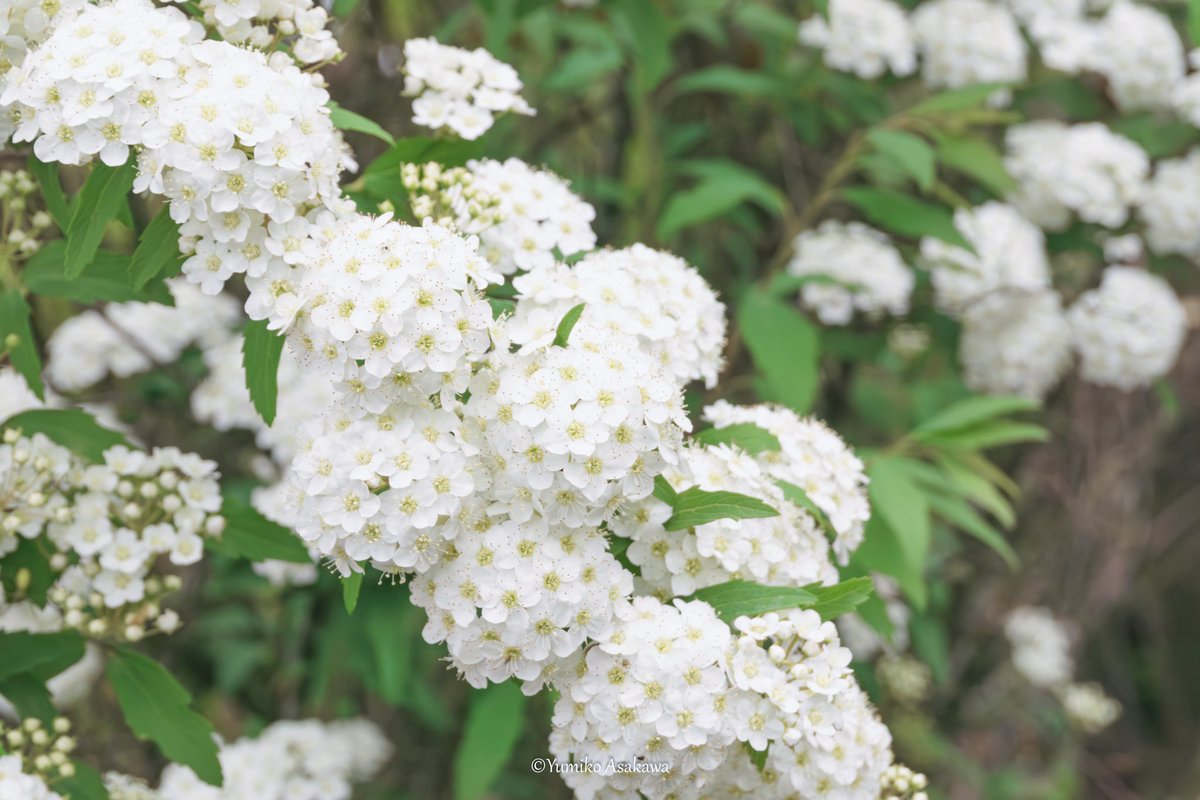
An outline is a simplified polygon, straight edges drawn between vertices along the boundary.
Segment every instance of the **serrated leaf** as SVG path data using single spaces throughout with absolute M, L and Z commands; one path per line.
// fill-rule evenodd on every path
M 214 786 L 222 786 L 222 772 L 211 724 L 190 708 L 192 697 L 161 664 L 125 647 L 112 650 L 105 670 L 130 730 L 140 739 L 153 741 L 167 759 L 190 768 L 204 782 Z
M 244 328 L 243 351 L 243 363 L 247 388 L 255 409 L 268 426 L 275 420 L 278 389 L 277 384 L 278 367 L 285 338 L 268 329 L 266 320 L 248 322 Z
M 29 290 L 38 295 L 64 298 L 87 304 L 99 301 L 114 302 L 152 302 L 173 307 L 174 300 L 163 280 L 153 280 L 140 290 L 134 289 L 130 271 L 130 256 L 100 250 L 81 274 L 71 277 L 65 273 L 64 262 L 66 243 L 60 239 L 45 245 L 26 263 L 23 272 L 23 280 Z M 169 267 L 163 275 L 173 272 L 174 267 Z
M 871 578 L 865 576 L 852 578 L 830 586 L 816 584 L 804 587 L 815 596 L 815 600 L 807 606 L 818 613 L 823 620 L 831 621 L 844 614 L 849 613 L 873 595 L 874 587 Z
M 782 449 L 778 438 L 766 430 L 752 423 L 736 423 L 722 427 L 715 427 L 701 431 L 694 436 L 695 440 L 706 445 L 714 445 L 727 444 L 734 445 L 753 455 L 766 451 L 778 452 Z
M 1016 396 L 974 396 L 960 401 L 940 411 L 917 426 L 912 433 L 913 438 L 923 439 L 932 435 L 970 427 L 986 421 L 1013 414 L 1038 410 L 1040 406 L 1036 401 Z
M 586 303 L 580 303 L 567 311 L 557 327 L 553 345 L 559 347 L 567 347 L 571 333 L 584 312 Z
M 351 131 L 365 134 L 385 142 L 390 146 L 395 144 L 395 138 L 376 122 L 360 114 L 343 108 L 331 101 L 330 106 L 330 119 L 333 125 L 340 130 Z
M 42 191 L 42 197 L 48 212 L 54 220 L 60 231 L 66 232 L 69 224 L 71 212 L 70 204 L 62 188 L 58 165 L 43 162 L 31 155 L 30 160 L 30 171 L 38 181 Z
M 808 512 L 818 524 L 826 536 L 831 542 L 837 539 L 838 533 L 827 516 L 816 504 L 801 487 L 783 480 L 777 480 L 776 482 L 783 492 L 786 499 Z
M 19 290 L 13 289 L 0 294 L 0 352 L 5 352 L 14 367 L 24 378 L 29 387 L 39 399 L 44 399 L 45 395 L 44 385 L 41 378 L 42 363 L 34 338 L 31 324 L 32 310 Z
M 691 595 L 691 599 L 704 601 L 713 607 L 719 617 L 730 625 L 740 616 L 755 616 L 775 611 L 797 608 L 806 608 L 818 599 L 809 588 L 795 587 L 770 587 L 746 581 L 735 580 L 700 589 Z
M 884 128 L 874 128 L 867 133 L 868 140 L 876 152 L 886 157 L 916 183 L 922 191 L 928 191 L 933 187 L 936 177 L 936 163 L 934 150 L 923 138 L 909 132 Z
M 271 559 L 304 564 L 313 563 L 307 549 L 300 538 L 290 530 L 266 518 L 253 507 L 227 498 L 222 506 L 221 513 L 225 520 L 225 528 L 219 539 L 210 540 L 209 545 L 214 551 L 230 557 L 258 561 Z
M 110 795 L 99 773 L 90 766 L 74 759 L 75 774 L 71 777 L 61 779 L 55 782 L 54 790 L 68 800 L 109 800 Z
M 709 492 L 696 487 L 691 487 L 679 493 L 673 506 L 674 512 L 664 523 L 664 528 L 669 531 L 683 530 L 719 519 L 735 519 L 764 518 L 778 516 L 778 511 L 760 499 L 737 493 L 724 491 Z
M 738 319 L 746 345 L 757 369 L 765 379 L 771 398 L 802 414 L 810 410 L 819 385 L 818 372 L 820 352 L 817 329 L 793 307 L 756 288 L 748 291 L 738 308 Z
M 136 177 L 136 161 L 132 159 L 124 165 L 114 168 L 97 162 L 74 203 L 66 234 L 67 243 L 64 255 L 64 271 L 70 278 L 81 274 L 96 254 L 108 223 L 117 217 L 126 206 L 126 198 Z
M 7 679 L 20 674 L 27 674 L 41 681 L 46 681 L 79 661 L 84 655 L 84 641 L 78 634 L 69 631 L 56 633 L 34 633 L 21 631 L 17 632 L 0 632 L 0 652 L 3 656 L 0 660 L 0 679 Z
M 524 726 L 527 701 L 516 682 L 508 681 L 492 685 L 471 695 L 462 737 L 455 752 L 454 767 L 454 800 L 478 800 L 486 795 L 512 756 Z
M 27 436 L 40 432 L 50 439 L 95 463 L 103 461 L 104 451 L 117 445 L 130 446 L 123 434 L 102 426 L 90 415 L 80 409 L 36 409 L 17 414 L 5 421 L 3 427 L 20 429 Z
M 352 571 L 350 575 L 342 579 L 343 603 L 346 611 L 348 615 L 352 615 L 357 607 L 362 587 L 364 576 L 363 572 Z
M 852 187 L 841 190 L 842 198 L 859 209 L 870 222 L 892 233 L 916 239 L 926 236 L 931 236 L 974 252 L 973 248 L 955 227 L 952 213 L 946 208 L 923 201 L 892 189 Z
M 179 226 L 171 217 L 168 208 L 164 207 L 151 221 L 146 227 L 139 238 L 139 243 L 129 263 L 129 273 L 135 289 L 141 289 L 154 277 L 166 271 L 181 258 L 178 241 L 179 237 Z

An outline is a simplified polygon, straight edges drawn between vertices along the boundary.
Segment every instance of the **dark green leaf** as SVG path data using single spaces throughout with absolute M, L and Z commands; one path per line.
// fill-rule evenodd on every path
M 0 679 L 6 679 L 15 675 L 26 674 L 44 682 L 81 660 L 84 654 L 84 643 L 82 638 L 74 632 L 42 633 L 18 632 L 0 632 Z
M 971 427 L 981 423 L 1012 414 L 1038 410 L 1039 404 L 1035 401 L 1017 396 L 973 396 L 952 405 L 927 419 L 915 428 L 912 434 L 914 438 L 923 439 L 933 435 Z
M 1017 555 L 1003 535 L 985 520 L 963 499 L 930 493 L 927 498 L 932 511 L 954 527 L 976 538 L 997 552 L 1011 569 L 1016 570 L 1018 563 Z
M 779 214 L 785 203 L 779 190 L 754 171 L 730 161 L 718 160 L 689 161 L 679 166 L 681 170 L 699 178 L 699 182 L 691 189 L 675 192 L 671 197 L 658 223 L 657 234 L 660 239 L 668 239 L 679 231 L 720 217 L 751 201 L 773 214 Z
M 509 681 L 489 686 L 472 694 L 462 736 L 455 754 L 454 765 L 454 800 L 477 800 L 485 796 L 511 758 L 524 726 L 526 699 L 516 682 Z
M 567 347 L 571 333 L 584 311 L 586 304 L 581 303 L 568 310 L 557 327 L 553 345 L 560 347 Z
M 0 294 L 0 352 L 5 352 L 15 368 L 24 378 L 29 387 L 39 399 L 44 399 L 44 385 L 41 378 L 42 363 L 33 334 L 31 322 L 32 310 L 19 290 L 13 289 Z
M 251 506 L 225 498 L 221 513 L 226 523 L 225 529 L 220 538 L 208 543 L 214 551 L 230 557 L 256 561 L 272 559 L 304 564 L 313 562 L 307 549 L 300 538 L 290 530 L 266 518 Z
M 841 195 L 845 200 L 858 208 L 870 222 L 895 234 L 917 239 L 923 236 L 931 236 L 973 251 L 971 246 L 954 225 L 952 213 L 947 209 L 909 196 L 896 190 L 859 187 L 842 189 Z
M 810 409 L 818 388 L 819 347 L 817 331 L 795 308 L 771 297 L 760 289 L 751 289 L 741 303 L 738 310 L 738 319 L 748 349 L 758 370 L 765 378 L 771 399 L 778 401 L 802 414 Z
M 167 759 L 189 767 L 203 781 L 214 786 L 222 785 L 222 773 L 212 727 L 206 720 L 190 708 L 192 696 L 156 661 L 126 648 L 119 648 L 111 651 L 106 672 L 128 726 L 139 739 L 153 741 Z
M 701 92 L 706 91 L 726 93 L 744 97 L 760 97 L 783 96 L 789 94 L 792 88 L 792 84 L 775 76 L 762 72 L 742 69 L 729 65 L 717 65 L 692 72 L 671 84 L 677 93 Z
M 816 584 L 804 587 L 816 597 L 807 607 L 818 612 L 823 620 L 830 621 L 842 615 L 853 611 L 873 594 L 873 583 L 871 578 L 863 576 L 849 579 L 830 586 L 823 586 Z
M 594 83 L 606 75 L 620 68 L 623 62 L 622 52 L 615 47 L 578 47 L 571 50 L 559 63 L 544 84 L 545 88 L 554 91 L 574 91 Z
M 376 122 L 366 117 L 343 108 L 331 102 L 330 107 L 330 119 L 334 126 L 340 130 L 351 131 L 365 134 L 381 140 L 390 146 L 395 144 L 395 138 Z
M 837 538 L 837 532 L 826 515 L 807 494 L 802 488 L 786 481 L 778 480 L 776 482 L 783 492 L 786 499 L 807 511 L 819 525 L 826 536 L 831 542 Z
M 268 426 L 275 420 L 278 388 L 277 383 L 277 373 L 285 338 L 268 329 L 266 320 L 248 322 L 244 329 L 243 352 L 243 363 L 247 387 L 255 409 Z
M 27 287 L 35 294 L 54 297 L 60 297 L 88 304 L 99 301 L 118 302 L 152 302 L 174 306 L 174 299 L 162 280 L 153 280 L 140 291 L 133 288 L 130 270 L 130 257 L 101 250 L 79 276 L 70 277 L 64 272 L 65 241 L 57 240 L 42 247 L 25 265 L 23 277 Z M 173 271 L 172 266 L 162 273 L 163 278 Z
M 41 161 L 31 155 L 30 160 L 30 171 L 37 178 L 42 190 L 42 197 L 48 212 L 54 220 L 60 231 L 66 232 L 69 224 L 71 212 L 70 205 L 62 188 L 57 164 L 49 164 Z
M 936 177 L 935 153 L 932 147 L 922 138 L 912 133 L 884 128 L 875 128 L 868 132 L 867 138 L 876 152 L 885 156 L 913 180 L 922 191 L 928 191 L 933 187 Z
M 1005 83 L 985 83 L 949 90 L 916 104 L 905 111 L 905 115 L 913 117 L 936 115 L 946 112 L 961 111 L 982 107 L 995 92 L 1009 87 Z
M 132 159 L 124 165 L 114 168 L 100 163 L 96 164 L 75 201 L 66 233 L 65 272 L 69 277 L 79 276 L 95 256 L 109 222 L 116 218 L 126 203 L 126 197 L 131 188 L 136 175 L 136 161 Z
M 15 706 L 21 718 L 37 718 L 45 723 L 50 723 L 58 714 L 52 702 L 50 693 L 43 680 L 39 680 L 26 671 L 0 680 L 0 694 Z
M 644 93 L 653 90 L 667 74 L 671 66 L 671 34 L 663 14 L 656 3 L 645 0 L 614 0 L 609 7 L 621 25 L 633 51 L 633 60 L 639 87 Z
M 669 531 L 682 530 L 701 525 L 719 519 L 736 519 L 761 518 L 778 516 L 778 511 L 759 499 L 736 493 L 723 491 L 711 492 L 695 487 L 691 487 L 679 493 L 673 506 L 674 514 L 664 522 L 664 528 Z
M 102 426 L 90 415 L 80 409 L 37 409 L 20 413 L 6 420 L 3 427 L 20 429 L 27 436 L 40 432 L 50 439 L 93 462 L 101 462 L 105 450 L 118 445 L 130 446 L 122 434 Z
M 894 578 L 915 608 L 924 609 L 928 602 L 928 590 L 924 580 L 924 564 L 913 564 L 901 544 L 899 535 L 885 522 L 883 516 L 875 512 L 867 523 L 864 541 L 851 557 L 851 567 L 862 572 L 877 572 Z
M 1193 48 L 1200 47 L 1200 0 L 1188 0 L 1188 11 L 1187 24 L 1188 40 Z
M 48 556 L 42 549 L 40 540 L 18 537 L 18 543 L 15 549 L 4 556 L 3 561 L 4 566 L 0 571 L 0 582 L 10 599 L 21 597 L 28 598 L 38 605 L 45 605 L 48 591 L 58 575 L 50 569 Z M 21 576 L 23 586 L 18 586 L 18 576 Z
M 350 575 L 342 579 L 343 601 L 345 609 L 348 615 L 352 615 L 357 607 L 362 587 L 364 576 L 363 572 L 352 571 Z
M 359 4 L 361 0 L 334 0 L 332 10 L 334 16 L 339 19 L 343 19 L 349 15 Z
M 166 271 L 181 259 L 179 248 L 179 226 L 171 217 L 168 208 L 164 207 L 144 229 L 129 264 L 129 272 L 135 289 L 140 289 L 156 276 Z
M 736 423 L 720 428 L 711 428 L 701 431 L 694 436 L 695 440 L 706 445 L 732 444 L 753 455 L 765 451 L 781 451 L 781 445 L 777 437 L 753 423 Z
M 54 790 L 69 800 L 109 800 L 109 793 L 99 773 L 88 765 L 76 760 L 73 764 L 75 768 L 75 773 L 72 777 L 59 780 L 54 785 Z
M 1016 185 L 1014 180 L 1009 175 L 999 152 L 983 137 L 936 135 L 937 146 L 936 151 L 938 160 L 944 165 L 973 179 L 996 196 L 1005 197 Z
M 721 619 L 730 624 L 739 616 L 755 616 L 774 611 L 808 607 L 818 599 L 809 588 L 791 587 L 769 587 L 746 581 L 735 580 L 697 590 L 690 598 L 706 602 L 712 606 Z

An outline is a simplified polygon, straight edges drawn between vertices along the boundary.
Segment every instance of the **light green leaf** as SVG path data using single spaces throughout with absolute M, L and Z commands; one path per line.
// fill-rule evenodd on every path
M 285 338 L 268 329 L 266 320 L 248 322 L 244 329 L 243 352 L 243 363 L 247 388 L 256 411 L 268 426 L 275 420 L 278 391 L 277 380 L 278 367 Z
M 131 158 L 126 164 L 115 168 L 99 163 L 93 166 L 92 171 L 75 201 L 66 233 L 65 274 L 70 277 L 80 275 L 95 256 L 103 237 L 106 226 L 126 207 L 126 197 L 131 188 L 136 175 L 136 160 Z
M 781 445 L 777 437 L 766 430 L 752 423 L 736 423 L 724 427 L 707 429 L 695 434 L 694 439 L 702 444 L 709 445 L 730 444 L 738 447 L 750 454 L 755 455 L 764 451 L 781 451 Z
M 640 89 L 644 92 L 652 91 L 671 69 L 671 34 L 663 14 L 656 3 L 645 0 L 614 0 L 609 7 L 614 13 L 614 18 L 620 21 L 633 53 L 633 63 Z
M 167 759 L 189 767 L 203 781 L 214 786 L 222 785 L 222 773 L 212 727 L 206 720 L 190 708 L 191 696 L 164 667 L 152 659 L 126 648 L 117 648 L 111 652 L 106 672 L 127 724 L 139 739 L 153 741 Z
M 39 399 L 44 399 L 44 385 L 41 378 L 42 363 L 33 334 L 31 322 L 32 310 L 19 290 L 13 289 L 0 294 L 0 352 L 6 353 L 15 369 L 23 376 L 29 387 Z
M 899 535 L 885 522 L 883 516 L 875 512 L 867 523 L 864 541 L 852 556 L 850 566 L 860 572 L 877 572 L 894 578 L 915 608 L 924 609 L 928 602 L 928 590 L 924 581 L 923 564 L 913 564 L 902 547 Z
M 818 599 L 809 587 L 771 587 L 740 580 L 735 580 L 700 589 L 693 593 L 691 599 L 703 601 L 711 605 L 721 619 L 730 624 L 740 616 L 755 616 L 774 611 L 808 607 Z
M 43 682 L 60 673 L 84 657 L 84 643 L 82 638 L 74 632 L 44 633 L 21 632 L 0 632 L 0 652 L 3 656 L 0 660 L 0 679 L 7 679 L 17 675 L 26 674 Z
M 1200 0 L 1188 0 L 1188 5 L 1187 28 L 1189 42 L 1193 48 L 1200 47 Z
M 852 187 L 841 190 L 842 198 L 859 209 L 870 222 L 892 233 L 917 239 L 923 236 L 931 236 L 973 251 L 972 247 L 954 225 L 952 213 L 947 209 L 909 196 L 896 190 L 859 187 Z
M 828 517 L 816 504 L 801 487 L 783 480 L 777 480 L 776 482 L 783 492 L 786 499 L 805 510 L 818 524 L 826 536 L 831 541 L 835 540 L 838 534 Z
M 1045 442 L 1051 437 L 1048 431 L 1040 425 L 1006 420 L 994 420 L 977 426 L 925 436 L 925 440 L 928 444 L 949 446 L 958 448 L 979 450 L 1006 445 L 1031 442 Z
M 570 335 L 585 309 L 585 303 L 580 303 L 567 311 L 557 327 L 553 345 L 560 347 L 567 347 Z
M 886 157 L 912 179 L 922 191 L 929 191 L 933 186 L 936 179 L 935 153 L 932 147 L 922 138 L 909 132 L 876 127 L 868 132 L 867 138 L 876 152 Z
M 815 584 L 805 587 L 816 599 L 806 606 L 818 612 L 823 620 L 831 621 L 844 614 L 849 613 L 872 596 L 874 589 L 872 579 L 868 577 L 855 577 L 830 586 Z
M 343 599 L 345 609 L 348 615 L 352 615 L 357 607 L 361 591 L 365 573 L 352 571 L 350 575 L 342 579 Z
M 935 115 L 947 112 L 960 111 L 979 108 L 985 105 L 990 97 L 997 91 L 1009 88 L 1009 84 L 999 83 L 984 83 L 946 91 L 916 104 L 905 111 L 903 115 L 911 117 L 921 117 Z
M 944 409 L 920 424 L 912 432 L 913 438 L 921 440 L 933 435 L 970 427 L 1007 415 L 1038 410 L 1039 405 L 1036 401 L 1014 396 L 973 396 L 958 402 Z
M 303 564 L 313 563 L 307 549 L 300 538 L 290 530 L 266 518 L 251 506 L 226 498 L 220 513 L 225 520 L 225 529 L 219 539 L 212 540 L 207 544 L 212 550 L 228 557 L 259 561 L 271 559 Z
M 653 495 L 661 501 L 674 508 L 678 498 L 678 494 L 665 478 L 661 475 L 657 475 L 654 480 L 654 486 Z
M 683 171 L 696 176 L 701 180 L 692 188 L 676 192 L 669 200 L 657 225 L 657 236 L 661 239 L 668 239 L 681 230 L 718 218 L 748 202 L 752 202 L 773 214 L 778 214 L 785 203 L 779 190 L 754 171 L 729 161 L 714 160 L 686 162 L 679 167 Z
M 130 446 L 123 434 L 101 426 L 92 416 L 79 409 L 37 409 L 20 413 L 4 421 L 4 427 L 19 429 L 27 436 L 40 432 L 50 439 L 93 462 L 102 462 L 104 451 L 118 445 Z
M 931 529 L 927 494 L 917 482 L 908 466 L 908 460 L 900 457 L 890 457 L 880 459 L 871 464 L 867 471 L 870 482 L 868 489 L 873 514 L 882 518 L 896 535 L 908 564 L 918 571 L 922 570 L 931 541 Z
M 70 204 L 62 188 L 57 164 L 51 164 L 40 161 L 36 157 L 30 156 L 30 171 L 37 178 L 42 190 L 42 197 L 48 212 L 54 220 L 60 231 L 66 232 L 69 224 L 71 213 Z
M 747 348 L 758 370 L 765 379 L 771 399 L 782 403 L 803 414 L 810 409 L 819 387 L 819 361 L 820 353 L 817 329 L 793 307 L 756 288 L 748 291 L 738 308 L 738 319 Z
M 1018 563 L 1017 555 L 1003 535 L 985 520 L 963 499 L 931 493 L 927 497 L 932 511 L 954 527 L 976 538 L 997 552 L 1011 569 L 1016 570 Z
M 779 512 L 758 498 L 727 491 L 708 492 L 697 487 L 690 487 L 677 495 L 673 508 L 675 513 L 664 522 L 664 528 L 669 531 L 682 530 L 701 525 L 719 519 L 735 519 L 777 517 Z
M 46 244 L 24 265 L 23 278 L 27 288 L 35 294 L 51 297 L 59 297 L 87 304 L 99 301 L 116 302 L 152 302 L 173 307 L 175 301 L 162 280 L 153 280 L 140 290 L 134 289 L 131 277 L 129 256 L 100 250 L 80 275 L 68 276 L 65 272 L 65 240 L 56 240 Z
M 395 138 L 376 122 L 355 112 L 345 109 L 330 101 L 330 119 L 333 125 L 340 130 L 351 131 L 365 134 L 383 141 L 390 146 L 395 144 Z
M 546 89 L 563 92 L 574 91 L 597 82 L 606 75 L 619 69 L 623 62 L 623 55 L 616 46 L 608 47 L 578 47 L 569 51 L 544 83 Z
M 179 237 L 179 226 L 171 217 L 168 208 L 164 207 L 145 228 L 139 238 L 139 243 L 129 263 L 129 272 L 135 289 L 141 289 L 154 277 L 166 271 L 181 259 L 178 241 Z
M 1017 185 L 1008 173 L 1002 157 L 992 144 L 982 137 L 968 136 L 954 136 L 935 134 L 937 159 L 945 166 L 971 178 L 997 196 L 1004 197 Z
M 515 681 L 489 685 L 485 690 L 472 693 L 462 736 L 455 754 L 454 765 L 454 800 L 477 800 L 485 796 L 511 758 L 524 726 L 526 699 Z

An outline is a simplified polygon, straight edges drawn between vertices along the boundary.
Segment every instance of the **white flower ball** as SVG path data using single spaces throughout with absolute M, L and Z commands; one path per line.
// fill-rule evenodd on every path
M 802 43 L 823 50 L 825 64 L 833 69 L 855 74 L 864 79 L 876 79 L 888 72 L 898 76 L 905 76 L 914 72 L 917 66 L 916 47 L 911 26 L 903 9 L 891 0 L 831 0 L 828 4 L 828 19 L 818 13 L 800 25 L 799 38 Z
M 850 322 L 857 310 L 872 319 L 883 315 L 902 316 L 909 310 L 909 298 L 915 282 L 914 276 L 886 235 L 861 223 L 828 220 L 815 230 L 802 233 L 793 241 L 794 254 L 787 267 L 789 274 L 798 277 L 812 277 L 801 289 L 801 304 L 815 312 L 821 321 L 830 325 L 844 325 Z
M 1010 289 L 993 294 L 969 307 L 962 317 L 963 326 L 959 347 L 959 357 L 967 386 L 975 391 L 990 394 L 1017 395 L 1040 401 L 1057 385 L 1072 363 L 1072 335 L 1058 295 L 1052 290 L 1022 290 Z

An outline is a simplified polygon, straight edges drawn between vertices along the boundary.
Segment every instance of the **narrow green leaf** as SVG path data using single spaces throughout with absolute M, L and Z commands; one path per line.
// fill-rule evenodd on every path
M 972 427 L 926 436 L 925 441 L 930 444 L 946 445 L 958 448 L 979 450 L 999 446 L 1022 443 L 1047 441 L 1050 436 L 1049 431 L 1039 425 L 1005 420 L 995 420 Z
M 755 616 L 774 611 L 808 607 L 818 599 L 808 587 L 770 587 L 746 581 L 735 580 L 700 589 L 692 595 L 690 599 L 701 600 L 711 605 L 721 619 L 730 624 L 740 616 Z
M 982 137 L 970 136 L 955 136 L 935 134 L 937 159 L 945 166 L 971 178 L 997 196 L 1004 197 L 1017 185 L 1008 173 L 1001 155 L 992 144 Z
M 727 491 L 708 492 L 697 487 L 690 487 L 677 495 L 672 516 L 664 522 L 664 528 L 669 531 L 682 530 L 701 525 L 719 519 L 736 519 L 776 517 L 779 512 L 758 498 Z
M 485 796 L 511 758 L 524 726 L 527 701 L 515 681 L 489 685 L 486 689 L 472 693 L 462 736 L 454 758 L 454 800 L 477 800 Z
M 915 608 L 924 609 L 928 603 L 928 589 L 925 582 L 923 564 L 913 564 L 901 544 L 899 535 L 893 530 L 879 513 L 873 513 L 867 524 L 864 541 L 851 557 L 850 567 L 863 573 L 876 572 L 895 578 L 901 589 Z
M 923 236 L 931 236 L 973 251 L 972 247 L 954 225 L 952 213 L 947 209 L 909 196 L 897 190 L 860 187 L 852 187 L 841 190 L 842 198 L 859 209 L 870 222 L 895 234 L 917 239 Z
M 94 257 L 102 240 L 106 226 L 121 212 L 136 175 L 136 162 L 132 158 L 127 164 L 115 168 L 99 163 L 93 166 L 92 171 L 75 201 L 66 233 L 65 273 L 72 277 L 81 274 Z
M 933 187 L 936 177 L 936 160 L 933 148 L 922 138 L 909 132 L 876 127 L 868 132 L 867 138 L 874 150 L 888 158 L 915 182 L 922 191 L 928 191 Z
M 906 110 L 903 115 L 913 117 L 920 117 L 940 114 L 946 112 L 969 110 L 982 107 L 995 92 L 1008 88 L 1008 84 L 1000 83 L 984 83 L 946 91 L 918 103 Z
M 39 399 L 45 399 L 44 385 L 41 378 L 42 363 L 33 334 L 31 322 L 32 310 L 19 290 L 13 289 L 0 294 L 0 352 L 6 352 L 14 367 L 24 378 L 29 387 Z
M 1035 401 L 1017 396 L 974 396 L 955 403 L 927 419 L 912 431 L 913 438 L 922 439 L 932 435 L 970 427 L 976 424 L 1012 414 L 1037 410 L 1041 406 Z
M 60 231 L 66 232 L 71 216 L 70 204 L 62 188 L 57 164 L 51 164 L 40 161 L 36 157 L 30 156 L 30 170 L 40 184 L 42 191 L 42 196 L 48 212 L 54 220 Z
M 1187 32 L 1190 43 L 1193 48 L 1200 47 L 1200 0 L 1188 0 Z
M 674 508 L 678 498 L 678 494 L 665 478 L 661 475 L 657 475 L 654 480 L 654 486 L 653 495 L 661 501 Z
M 748 292 L 738 308 L 738 319 L 747 348 L 756 366 L 765 379 L 771 399 L 782 403 L 803 414 L 809 410 L 817 393 L 820 352 L 816 328 L 793 307 L 756 288 Z
M 37 718 L 45 723 L 49 723 L 58 715 L 44 680 L 39 680 L 26 671 L 0 680 L 0 694 L 16 707 L 20 718 Z
M 804 587 L 816 597 L 807 607 L 818 612 L 823 620 L 831 621 L 842 615 L 853 611 L 873 594 L 874 587 L 872 579 L 866 576 L 851 578 L 830 586 L 816 584 Z
M 929 494 L 928 499 L 931 510 L 954 527 L 974 537 L 988 546 L 1001 556 L 1009 567 L 1015 571 L 1019 562 L 1017 555 L 1003 535 L 985 520 L 963 499 L 934 494 Z
M 730 444 L 735 445 L 750 454 L 755 455 L 764 451 L 781 451 L 781 445 L 777 437 L 766 430 L 752 423 L 737 423 L 719 428 L 711 428 L 701 431 L 694 436 L 695 440 L 706 445 Z
M 383 141 L 390 146 L 395 144 L 395 138 L 375 121 L 357 113 L 343 108 L 331 102 L 330 107 L 330 119 L 334 126 L 341 130 L 358 132 L 368 135 Z
M 907 465 L 907 460 L 899 457 L 890 457 L 877 460 L 866 470 L 870 481 L 868 492 L 873 513 L 881 517 L 896 535 L 909 565 L 918 570 L 922 569 L 931 541 L 931 529 L 927 495 L 914 479 Z
M 784 96 L 790 93 L 793 88 L 791 83 L 768 73 L 738 68 L 731 65 L 716 65 L 691 72 L 669 85 L 678 93 L 705 92 L 719 92 L 745 97 L 765 97 Z
M 118 445 L 130 446 L 122 434 L 102 426 L 90 415 L 80 409 L 37 409 L 20 413 L 5 421 L 3 427 L 19 429 L 27 436 L 40 432 L 50 439 L 93 462 L 103 461 L 104 451 Z
M 178 241 L 179 237 L 179 226 L 171 217 L 168 208 L 164 207 L 144 229 L 129 264 L 129 273 L 135 288 L 140 289 L 156 276 L 165 271 L 181 258 Z
M 271 559 L 304 564 L 313 562 L 307 549 L 300 538 L 290 530 L 269 520 L 251 506 L 226 498 L 221 511 L 226 523 L 224 531 L 219 539 L 212 540 L 209 545 L 214 551 L 230 557 L 256 561 Z
M 127 724 L 139 739 L 153 741 L 167 759 L 189 767 L 203 781 L 214 786 L 222 785 L 222 772 L 218 757 L 218 750 L 210 723 L 190 708 L 192 697 L 161 664 L 128 648 L 117 648 L 110 653 L 106 673 Z
M 73 632 L 46 633 L 42 634 L 21 631 L 17 632 L 0 632 L 0 679 L 7 679 L 15 675 L 26 674 L 44 682 L 81 660 L 84 654 L 84 643 L 81 637 Z
M 342 579 L 343 599 L 344 606 L 348 615 L 352 615 L 357 607 L 362 587 L 364 577 L 364 573 L 360 572 L 352 571 L 348 577 Z
M 559 347 L 567 347 L 570 335 L 583 313 L 586 304 L 581 303 L 568 310 L 557 327 L 553 345 Z
M 642 92 L 648 92 L 654 89 L 670 71 L 672 33 L 662 12 L 656 3 L 643 0 L 615 0 L 609 6 L 615 20 L 619 22 L 633 53 L 632 61 L 636 74 L 638 85 Z
M 100 775 L 93 767 L 74 759 L 75 774 L 71 777 L 58 780 L 54 786 L 54 790 L 68 800 L 109 800 L 110 795 Z
M 266 320 L 248 322 L 244 328 L 243 351 L 243 363 L 247 387 L 255 409 L 268 426 L 275 420 L 278 388 L 277 383 L 277 373 L 284 341 L 283 337 L 268 329 Z
M 807 511 L 819 525 L 826 536 L 831 541 L 835 540 L 838 534 L 828 517 L 816 504 L 801 487 L 783 480 L 777 480 L 776 482 L 783 492 L 786 499 Z
M 174 299 L 162 280 L 152 280 L 140 290 L 134 289 L 130 271 L 130 256 L 100 250 L 80 275 L 69 276 L 64 272 L 66 241 L 56 240 L 45 245 L 24 265 L 23 278 L 27 288 L 35 294 L 53 297 L 60 297 L 88 304 L 99 301 L 116 302 L 152 302 L 170 306 L 174 306 Z M 163 278 L 175 270 L 171 267 L 161 274 Z
M 597 82 L 606 75 L 619 69 L 623 62 L 623 55 L 617 47 L 612 45 L 599 47 L 577 47 L 570 50 L 543 84 L 546 89 L 561 92 L 573 91 Z
M 785 204 L 780 191 L 753 170 L 727 160 L 700 160 L 681 163 L 678 169 L 701 179 L 693 188 L 675 192 L 671 197 L 658 223 L 657 234 L 660 239 L 668 239 L 681 230 L 716 219 L 733 211 L 745 203 L 751 202 L 774 214 L 778 214 Z

